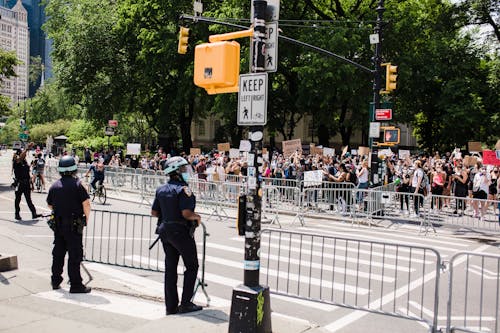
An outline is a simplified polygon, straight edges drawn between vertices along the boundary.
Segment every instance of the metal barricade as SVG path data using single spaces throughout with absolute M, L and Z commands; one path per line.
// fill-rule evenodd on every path
M 157 224 L 157 219 L 149 215 L 138 214 L 100 210 L 93 210 L 89 224 L 85 229 L 84 238 L 84 245 L 85 251 L 84 260 L 92 262 L 139 269 L 164 272 L 165 271 L 163 251 L 161 245 L 148 249 L 157 237 L 155 231 Z M 196 289 L 201 288 L 209 303 L 210 299 L 205 289 L 207 285 L 204 280 L 205 274 L 205 257 L 207 232 L 206 227 L 202 222 L 202 233 L 195 232 L 195 238 L 202 243 L 200 272 Z
M 496 255 L 486 255 L 478 253 L 466 252 L 456 253 L 450 260 L 449 267 L 446 333 L 457 332 L 470 332 L 481 333 L 485 332 L 500 333 L 500 256 Z
M 261 265 L 260 274 L 264 283 L 269 286 L 272 293 L 325 303 L 360 310 L 424 322 L 430 326 L 432 332 L 436 332 L 437 328 L 441 258 L 439 253 L 432 248 L 319 235 L 272 229 L 262 230 Z
M 141 179 L 142 183 L 141 188 L 141 200 L 140 205 L 145 202 L 151 205 L 153 197 L 155 197 L 156 189 L 160 186 L 164 184 L 168 181 L 168 177 L 164 176 L 160 176 L 150 175 L 147 176 L 143 175 Z
M 490 200 L 476 199 L 468 197 L 457 197 L 451 196 L 431 195 L 426 204 L 426 213 L 430 221 L 439 224 L 448 225 L 475 231 L 484 231 L 500 233 L 500 215 L 499 200 Z
M 303 192 L 304 194 L 304 200 L 303 207 L 305 215 L 316 214 L 333 214 L 344 217 L 350 216 L 354 218 L 355 202 L 355 192 L 352 187 L 330 188 L 324 188 L 317 186 L 319 187 L 313 187 L 305 188 Z

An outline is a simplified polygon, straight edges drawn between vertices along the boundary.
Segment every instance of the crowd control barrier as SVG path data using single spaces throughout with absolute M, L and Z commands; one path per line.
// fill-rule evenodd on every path
M 500 333 L 500 256 L 490 255 L 468 252 L 456 253 L 450 260 L 449 271 L 446 332 Z
M 355 309 L 419 321 L 427 323 L 434 333 L 437 329 L 440 271 L 442 267 L 440 253 L 431 248 L 319 235 L 265 228 L 262 232 L 261 255 L 261 281 L 268 285 L 272 293 L 325 303 Z
M 157 218 L 148 215 L 102 210 L 92 210 L 91 218 L 88 225 L 85 229 L 84 240 L 84 247 L 85 251 L 84 260 L 91 262 L 107 264 L 124 267 L 164 272 L 164 253 L 160 242 L 150 249 L 157 238 L 155 231 L 157 224 Z M 195 238 L 202 243 L 200 271 L 195 291 L 200 287 L 209 303 L 210 299 L 205 289 L 207 285 L 204 280 L 205 274 L 205 263 L 206 239 L 208 235 L 205 224 L 201 223 L 201 232 L 195 232 Z

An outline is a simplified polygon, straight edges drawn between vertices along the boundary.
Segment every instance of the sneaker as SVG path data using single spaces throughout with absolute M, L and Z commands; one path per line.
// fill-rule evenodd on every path
M 57 284 L 53 282 L 51 282 L 51 285 L 53 290 L 57 290 L 61 288 L 60 285 L 61 284 Z
M 16 214 L 15 217 L 16 220 L 22 220 L 21 216 L 18 214 Z
M 69 292 L 72 293 L 90 293 L 92 288 L 81 285 L 83 286 L 75 287 L 71 287 Z
M 202 310 L 203 309 L 202 307 L 191 302 L 184 304 L 182 304 L 179 306 L 178 313 L 188 313 Z
M 37 213 L 33 214 L 32 215 L 32 219 L 36 219 L 42 216 L 41 214 L 35 214 Z

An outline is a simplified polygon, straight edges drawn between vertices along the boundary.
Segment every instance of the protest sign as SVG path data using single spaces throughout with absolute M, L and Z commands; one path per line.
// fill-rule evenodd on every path
M 482 147 L 481 142 L 474 142 L 470 141 L 472 142 L 468 142 L 468 148 L 469 152 L 480 152 L 482 151 Z
M 197 155 L 201 155 L 201 149 L 199 148 L 190 148 L 190 155 L 193 156 Z
M 217 150 L 220 152 L 229 152 L 230 150 L 230 143 L 220 143 L 218 144 L 217 145 Z
M 139 143 L 127 143 L 126 154 L 129 155 L 140 155 L 141 153 L 141 144 Z
M 301 139 L 297 139 L 293 140 L 283 141 L 282 144 L 283 155 L 287 157 L 291 156 L 293 154 L 297 151 L 300 153 L 302 152 L 302 148 Z
M 304 187 L 313 186 L 317 186 L 322 184 L 323 175 L 323 171 L 319 170 L 316 170 L 312 171 L 305 171 L 304 174 Z

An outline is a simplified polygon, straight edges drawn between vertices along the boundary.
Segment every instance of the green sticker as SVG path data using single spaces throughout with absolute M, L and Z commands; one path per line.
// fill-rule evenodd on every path
M 264 313 L 263 312 L 264 301 L 264 297 L 262 292 L 260 292 L 257 297 L 257 324 L 259 327 L 262 323 Z

